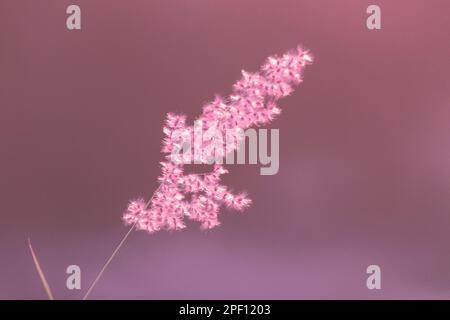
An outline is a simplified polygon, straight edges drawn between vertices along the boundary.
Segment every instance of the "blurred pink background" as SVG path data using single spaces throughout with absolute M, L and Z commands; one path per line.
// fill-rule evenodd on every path
M 304 82 L 292 96 L 281 101 L 282 116 L 270 126 L 280 129 L 280 172 L 274 176 L 259 176 L 259 165 L 232 166 L 225 182 L 238 191 L 247 190 L 255 203 L 243 213 L 223 210 L 221 227 L 202 233 L 194 222 L 184 231 L 151 235 L 135 231 L 91 294 L 91 299 L 178 299 L 191 298 L 210 299 L 401 298 L 450 298 L 450 2 L 445 0 L 415 1 L 309 0 L 210 1 L 136 0 L 121 1 L 91 0 L 57 1 L 4 0 L 0 1 L 0 299 L 46 299 L 27 247 L 27 237 L 31 238 L 57 299 L 80 299 L 126 230 L 120 216 L 129 199 L 142 195 L 149 196 L 157 186 L 163 118 L 168 111 L 187 113 L 192 118 L 201 112 L 201 104 L 212 99 L 215 93 L 228 94 L 241 69 L 255 72 L 268 56 L 302 44 L 313 52 L 316 62 L 305 70 Z M 82 7 L 82 31 L 67 31 L 65 9 L 70 3 Z M 65 268 L 73 263 L 82 267 L 82 290 L 67 291 Z M 382 30 L 370 31 L 366 29 L 367 5 L 378 4 L 382 11 Z M 366 289 L 366 268 L 375 263 L 382 269 L 382 290 Z

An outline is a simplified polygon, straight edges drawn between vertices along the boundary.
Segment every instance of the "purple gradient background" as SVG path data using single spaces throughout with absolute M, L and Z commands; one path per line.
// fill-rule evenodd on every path
M 313 52 L 316 62 L 305 70 L 305 81 L 292 96 L 282 100 L 283 115 L 270 127 L 281 129 L 280 172 L 274 176 L 260 176 L 258 166 L 234 166 L 225 181 L 236 190 L 248 190 L 255 204 L 244 213 L 222 212 L 222 227 L 202 233 L 193 222 L 186 231 L 151 235 L 135 231 L 91 295 L 91 299 L 239 298 L 364 298 L 450 298 L 450 1 L 332 1 L 237 1 L 99 0 L 53 1 L 1 0 L 0 5 L 0 298 L 46 299 L 26 245 L 30 236 L 57 299 L 79 299 L 126 230 L 119 218 L 129 199 L 139 195 L 150 195 L 156 186 L 163 117 L 168 111 L 183 112 L 192 117 L 200 113 L 202 104 L 218 93 L 227 94 L 242 69 L 255 71 L 269 54 L 282 53 L 300 43 Z M 366 7 L 374 2 L 382 7 L 382 31 L 370 31 L 365 28 Z M 82 32 L 65 29 L 66 7 L 74 2 L 82 7 Z M 82 291 L 65 289 L 65 268 L 72 263 L 82 267 Z M 382 267 L 382 290 L 367 290 L 365 269 L 372 263 Z

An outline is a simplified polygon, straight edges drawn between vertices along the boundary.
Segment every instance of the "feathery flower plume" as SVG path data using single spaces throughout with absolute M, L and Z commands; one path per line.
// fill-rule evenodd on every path
M 221 176 L 228 171 L 218 162 L 212 166 L 212 171 L 204 174 L 185 174 L 183 170 L 185 161 L 203 164 L 211 164 L 211 156 L 195 150 L 206 150 L 213 140 L 207 141 L 191 139 L 195 151 L 182 154 L 180 161 L 174 161 L 173 155 L 175 151 L 183 149 L 184 137 L 191 137 L 196 131 L 205 137 L 211 127 L 223 134 L 237 133 L 233 136 L 235 143 L 223 145 L 225 152 L 220 153 L 215 148 L 214 160 L 238 149 L 243 137 L 236 132 L 255 126 L 260 126 L 268 123 L 280 114 L 281 110 L 276 104 L 279 99 L 292 94 L 294 86 L 302 82 L 302 73 L 304 66 L 313 62 L 312 56 L 308 52 L 299 47 L 281 56 L 269 57 L 258 73 L 242 72 L 242 77 L 233 86 L 232 94 L 227 98 L 216 97 L 213 101 L 203 106 L 203 111 L 195 123 L 201 122 L 201 127 L 194 125 L 186 125 L 186 116 L 168 113 L 163 131 L 165 135 L 163 142 L 162 151 L 167 157 L 161 164 L 161 174 L 158 179 L 161 184 L 148 203 L 141 199 L 131 201 L 122 218 L 127 225 L 136 225 L 137 229 L 153 232 L 161 230 L 177 230 L 185 228 L 184 219 L 199 221 L 202 229 L 209 229 L 219 225 L 218 215 L 221 205 L 240 211 L 252 203 L 245 193 L 234 194 L 225 186 L 220 184 Z

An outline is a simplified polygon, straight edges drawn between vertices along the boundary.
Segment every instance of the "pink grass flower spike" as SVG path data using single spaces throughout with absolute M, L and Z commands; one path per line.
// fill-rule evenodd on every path
M 258 73 L 249 73 L 242 70 L 242 77 L 233 86 L 232 94 L 226 99 L 219 97 L 204 106 L 202 114 L 195 120 L 202 122 L 202 127 L 188 126 L 184 115 L 167 114 L 167 118 L 163 130 L 165 137 L 161 151 L 166 155 L 165 161 L 161 162 L 161 174 L 159 178 L 160 185 L 148 202 L 143 199 L 131 200 L 123 216 L 124 222 L 129 225 L 135 225 L 137 229 L 147 231 L 151 233 L 160 230 L 177 230 L 185 228 L 185 218 L 200 222 L 201 229 L 209 229 L 219 225 L 218 215 L 222 205 L 240 211 L 251 205 L 251 201 L 245 193 L 234 194 L 225 186 L 220 183 L 222 175 L 228 172 L 221 164 L 213 164 L 211 172 L 200 174 L 184 174 L 184 161 L 173 161 L 172 155 L 173 151 L 182 147 L 180 139 L 173 134 L 176 130 L 190 134 L 197 130 L 204 134 L 213 126 L 224 135 L 237 129 L 245 130 L 251 127 L 260 126 L 268 123 L 280 114 L 281 110 L 276 104 L 279 99 L 292 94 L 294 86 L 302 82 L 302 71 L 305 66 L 312 63 L 312 57 L 308 52 L 299 47 L 281 56 L 269 57 Z M 194 160 L 198 163 L 210 164 L 210 160 L 202 154 L 198 155 L 194 154 L 187 154 L 188 160 Z M 234 152 L 239 146 L 238 142 L 240 138 L 236 135 L 236 144 L 226 145 L 225 154 L 216 154 L 215 156 L 223 157 L 230 152 Z M 194 148 L 202 149 L 208 146 L 208 142 L 200 141 L 193 141 Z

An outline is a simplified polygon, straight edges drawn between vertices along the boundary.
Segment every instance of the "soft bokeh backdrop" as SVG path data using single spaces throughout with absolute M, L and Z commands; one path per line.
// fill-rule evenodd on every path
M 450 2 L 445 0 L 411 1 L 258 0 L 253 1 L 167 0 L 129 0 L 125 1 L 89 0 L 59 1 L 1 0 L 0 11 L 0 299 L 46 299 L 27 247 L 27 238 L 31 238 L 57 299 L 79 299 L 126 230 L 121 221 L 121 213 L 130 198 L 151 194 L 156 185 L 163 118 L 168 111 L 187 113 L 191 120 L 216 93 L 227 94 L 242 69 L 256 70 L 268 55 L 281 53 L 300 44 L 311 50 L 317 60 L 306 69 L 304 84 L 291 96 L 281 101 L 282 116 L 270 126 L 281 130 L 280 171 L 276 176 L 259 176 L 259 166 L 232 166 L 226 182 L 236 190 L 248 190 L 255 204 L 243 213 L 223 211 L 221 227 L 204 233 L 192 222 L 185 231 L 150 235 L 135 231 L 91 294 L 92 299 L 233 298 L 329 298 L 450 298 Z M 65 26 L 67 5 L 75 3 L 82 8 L 82 31 L 68 31 Z M 367 5 L 375 3 L 382 7 L 382 30 L 370 31 L 365 27 Z M 366 289 L 366 267 L 374 263 L 382 267 L 382 291 Z M 82 269 L 82 290 L 67 291 L 65 268 L 74 263 Z

